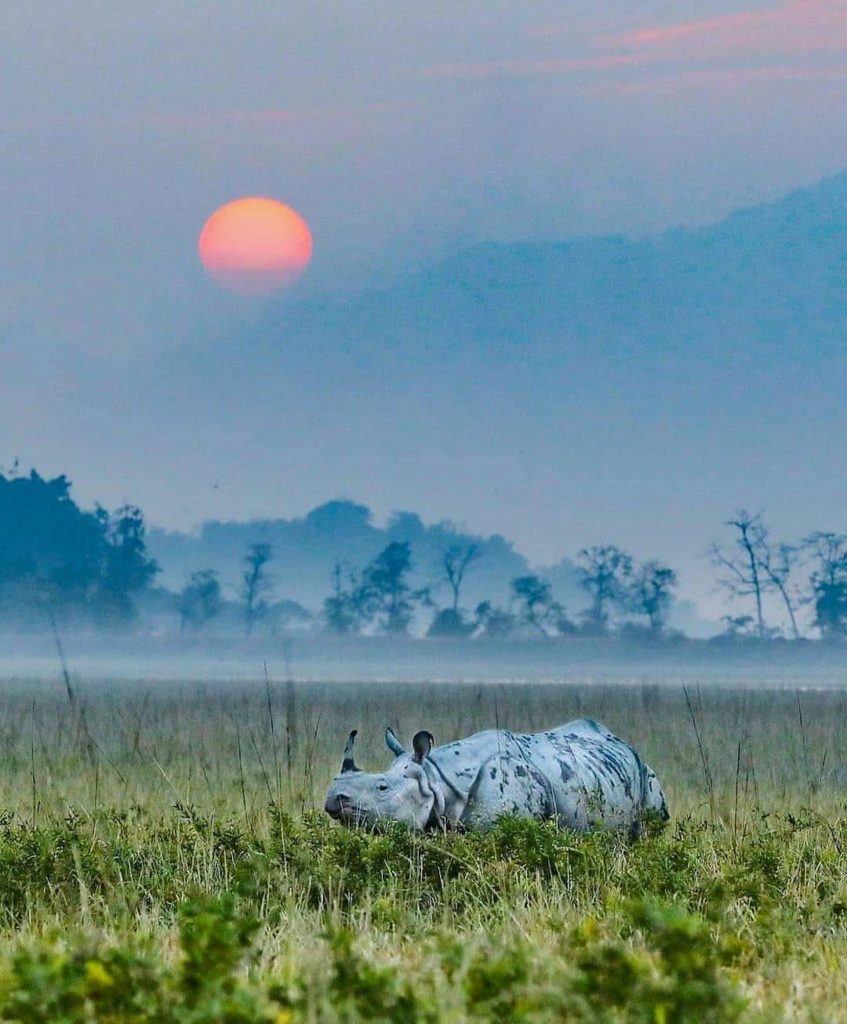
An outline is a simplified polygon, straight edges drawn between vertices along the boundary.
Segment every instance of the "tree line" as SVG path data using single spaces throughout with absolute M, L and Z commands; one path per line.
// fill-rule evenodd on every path
M 34 471 L 24 476 L 14 471 L 0 475 L 0 617 L 8 621 L 75 616 L 102 623 L 125 624 L 138 618 L 139 603 L 155 594 L 177 616 L 182 633 L 200 632 L 226 613 L 238 621 L 245 634 L 279 619 L 280 609 L 305 621 L 315 617 L 294 602 L 275 599 L 274 549 L 268 543 L 251 543 L 243 554 L 235 599 L 226 600 L 217 571 L 210 567 L 192 573 L 177 594 L 154 586 L 160 567 L 147 551 L 145 519 L 137 505 L 85 511 L 73 501 L 65 475 L 48 481 Z M 506 601 L 482 600 L 465 607 L 466 583 L 484 557 L 484 546 L 471 540 L 446 545 L 435 565 L 422 566 L 425 585 L 413 585 L 414 554 L 411 542 L 394 540 L 361 568 L 337 559 L 319 618 L 326 631 L 342 637 L 376 633 L 398 637 L 423 628 L 431 637 L 606 635 L 615 630 L 658 638 L 669 635 L 669 619 L 679 582 L 675 569 L 655 559 L 639 562 L 618 545 L 604 544 L 580 549 L 572 561 L 584 602 L 575 612 L 565 607 L 542 575 L 529 573 L 511 578 Z M 826 641 L 847 640 L 847 534 L 816 530 L 793 542 L 774 538 L 762 515 L 740 509 L 725 522 L 726 537 L 709 548 L 709 558 L 718 573 L 717 584 L 740 609 L 722 618 L 726 637 L 765 640 L 784 635 L 799 641 L 810 631 Z M 772 621 L 774 607 L 781 608 L 784 627 Z
M 676 571 L 656 559 L 640 563 L 617 545 L 597 545 L 579 550 L 574 561 L 579 583 L 589 603 L 572 618 L 555 596 L 549 583 L 534 573 L 510 581 L 510 600 L 506 606 L 482 600 L 471 612 L 461 607 L 461 592 L 467 575 L 481 555 L 478 544 L 454 545 L 445 550 L 432 587 L 414 590 L 407 581 L 412 566 L 410 544 L 393 542 L 358 575 L 337 563 L 332 576 L 332 593 L 323 604 L 326 627 L 333 633 L 348 635 L 374 628 L 390 634 L 407 633 L 417 606 L 433 610 L 429 636 L 458 637 L 475 635 L 506 636 L 523 629 L 541 636 L 608 635 L 613 623 L 620 629 L 641 631 L 655 638 L 667 635 L 669 616 L 678 584 Z M 761 514 L 739 509 L 725 523 L 729 541 L 713 543 L 708 555 L 719 572 L 717 583 L 731 601 L 749 605 L 749 610 L 723 616 L 724 635 L 731 638 L 754 637 L 762 641 L 786 635 L 795 640 L 804 639 L 803 617 L 823 641 L 847 640 L 847 534 L 817 530 L 794 542 L 774 539 Z M 768 600 L 775 600 L 784 610 L 787 630 L 769 622 L 765 611 Z M 440 591 L 448 593 L 448 601 L 439 605 L 434 596 Z
M 373 630 L 395 635 L 407 633 L 417 610 L 430 610 L 429 637 L 508 636 L 521 630 L 545 638 L 579 633 L 607 633 L 612 613 L 620 610 L 642 621 L 646 629 L 657 635 L 664 633 L 677 579 L 675 571 L 653 560 L 638 566 L 629 554 L 611 544 L 582 549 L 575 560 L 580 582 L 591 602 L 576 620 L 570 617 L 563 604 L 554 596 L 550 583 L 538 575 L 528 574 L 511 579 L 508 603 L 479 602 L 472 611 L 462 608 L 461 597 L 466 577 L 482 555 L 479 545 L 472 543 L 447 547 L 428 587 L 413 589 L 408 580 L 412 567 L 411 545 L 406 542 L 392 542 L 358 574 L 337 562 L 332 577 L 332 594 L 324 601 L 323 616 L 329 631 L 344 636 Z M 447 594 L 447 602 L 439 602 L 438 594 Z

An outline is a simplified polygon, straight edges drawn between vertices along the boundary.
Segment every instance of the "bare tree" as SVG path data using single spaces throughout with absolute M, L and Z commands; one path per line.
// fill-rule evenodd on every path
M 598 631 L 605 632 L 608 625 L 609 607 L 615 603 L 626 603 L 629 581 L 632 575 L 633 563 L 630 555 L 614 545 L 600 545 L 578 551 L 577 559 L 582 587 L 591 595 L 592 603 L 586 615 L 587 622 Z
M 761 560 L 761 534 L 763 529 L 760 514 L 753 515 L 741 508 L 724 524 L 736 530 L 733 552 L 727 552 L 716 543 L 711 546 L 712 561 L 727 574 L 718 582 L 734 597 L 753 597 L 755 602 L 757 633 L 760 638 L 764 638 L 766 630 L 763 608 L 763 597 L 767 583 L 767 575 Z
M 759 560 L 769 586 L 778 593 L 786 609 L 794 639 L 800 639 L 800 632 L 797 620 L 795 598 L 791 592 L 791 576 L 798 560 L 798 550 L 795 546 L 784 543 L 777 544 L 774 551 L 771 547 L 767 531 L 763 526 L 759 538 Z
M 798 547 L 782 542 L 772 545 L 769 533 L 760 513 L 753 515 L 741 508 L 726 524 L 735 530 L 734 552 L 727 552 L 715 543 L 711 550 L 713 561 L 727 573 L 719 583 L 735 597 L 754 597 L 756 630 L 759 637 L 764 637 L 768 632 L 764 617 L 763 603 L 766 593 L 777 594 L 786 609 L 793 637 L 799 640 L 800 631 L 797 619 L 797 599 L 792 592 L 791 577 L 798 561 Z
M 630 587 L 631 603 L 634 611 L 647 617 L 652 632 L 657 635 L 661 634 L 665 627 L 672 600 L 672 593 L 677 584 L 677 576 L 674 570 L 655 561 L 648 561 L 638 568 L 633 577 Z
M 459 609 L 460 594 L 466 573 L 472 564 L 483 555 L 479 543 L 452 544 L 443 554 L 441 564 L 445 580 L 450 588 L 452 595 L 452 611 L 457 614 Z
M 273 586 L 266 568 L 273 556 L 271 546 L 266 543 L 255 543 L 249 546 L 248 551 L 243 560 L 245 568 L 242 577 L 242 585 L 241 592 L 244 603 L 244 610 L 247 634 L 251 633 L 257 622 L 268 611 L 266 597 Z

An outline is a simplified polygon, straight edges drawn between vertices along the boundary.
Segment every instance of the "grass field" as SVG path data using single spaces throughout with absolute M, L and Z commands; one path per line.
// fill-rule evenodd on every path
M 0 693 L 0 1019 L 25 1022 L 96 1021 L 193 1022 L 408 1021 L 847 1021 L 847 692 L 682 687 L 407 684 L 107 684 L 7 681 Z M 370 834 L 340 829 L 319 810 L 349 728 L 360 728 L 359 763 L 372 769 L 389 763 L 381 732 L 388 723 L 404 738 L 425 727 L 441 742 L 496 724 L 518 730 L 543 728 L 582 715 L 594 716 L 635 744 L 663 781 L 673 818 L 669 827 L 634 844 L 615 834 L 575 837 L 542 825 L 505 821 L 490 833 L 411 836 L 396 828 Z

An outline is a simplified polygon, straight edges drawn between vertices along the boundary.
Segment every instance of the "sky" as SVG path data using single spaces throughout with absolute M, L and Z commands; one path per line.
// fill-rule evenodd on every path
M 568 398 L 581 413 L 603 387 L 616 414 L 579 434 L 579 478 L 545 438 L 542 415 L 568 417 L 549 392 L 550 355 L 516 360 L 497 346 L 475 354 L 473 387 L 436 386 L 457 371 L 447 345 L 433 367 L 431 351 L 385 337 L 376 355 L 370 340 L 339 334 L 310 349 L 308 337 L 285 330 L 287 310 L 352 301 L 407 274 L 419 274 L 477 243 L 557 240 L 586 236 L 646 237 L 679 226 L 705 225 L 847 169 L 847 2 L 721 3 L 663 2 L 417 2 L 145 2 L 33 0 L 6 10 L 0 45 L 0 409 L 1 465 L 18 459 L 47 473 L 68 472 L 83 502 L 136 500 L 157 524 L 186 528 L 207 517 L 302 514 L 313 504 L 342 494 L 368 503 L 381 515 L 402 507 L 504 533 L 539 562 L 591 542 L 598 523 L 644 554 L 661 554 L 646 497 L 663 478 L 663 438 L 684 429 L 694 455 L 680 473 L 667 550 L 683 563 L 688 594 L 708 600 L 701 559 L 723 494 L 705 511 L 692 483 L 715 475 L 730 437 L 678 410 L 639 437 L 634 397 L 611 344 L 592 357 L 582 396 L 576 379 Z M 274 195 L 297 207 L 312 227 L 316 255 L 304 280 L 272 306 L 235 300 L 203 276 L 195 243 L 205 218 L 221 203 L 242 194 Z M 727 470 L 793 530 L 800 514 L 780 509 L 767 473 L 787 447 L 775 444 Z M 637 497 L 624 499 L 604 457 L 614 448 L 624 471 L 632 442 L 651 438 Z M 255 345 L 266 344 L 271 321 L 281 360 L 257 363 Z M 841 515 L 840 491 L 817 498 L 822 515 Z M 642 361 L 632 374 L 646 394 L 653 385 Z

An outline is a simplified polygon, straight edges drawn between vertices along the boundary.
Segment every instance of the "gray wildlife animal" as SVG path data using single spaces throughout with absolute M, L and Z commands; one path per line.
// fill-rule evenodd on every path
M 631 746 L 591 719 L 580 719 L 546 732 L 522 735 L 505 730 L 488 730 L 437 748 L 431 733 L 419 731 L 412 740 L 413 754 L 406 752 L 390 728 L 385 733 L 386 744 L 397 757 L 384 773 L 365 773 L 356 766 L 353 758 L 354 730 L 347 739 L 341 769 L 328 790 L 324 809 L 331 817 L 347 825 L 372 825 L 382 818 L 399 822 L 418 830 L 450 826 L 484 827 L 506 814 L 541 820 L 555 819 L 562 828 L 583 831 L 599 827 L 627 829 L 637 836 L 644 816 L 652 814 L 663 822 L 669 818 L 665 797 L 656 776 Z

